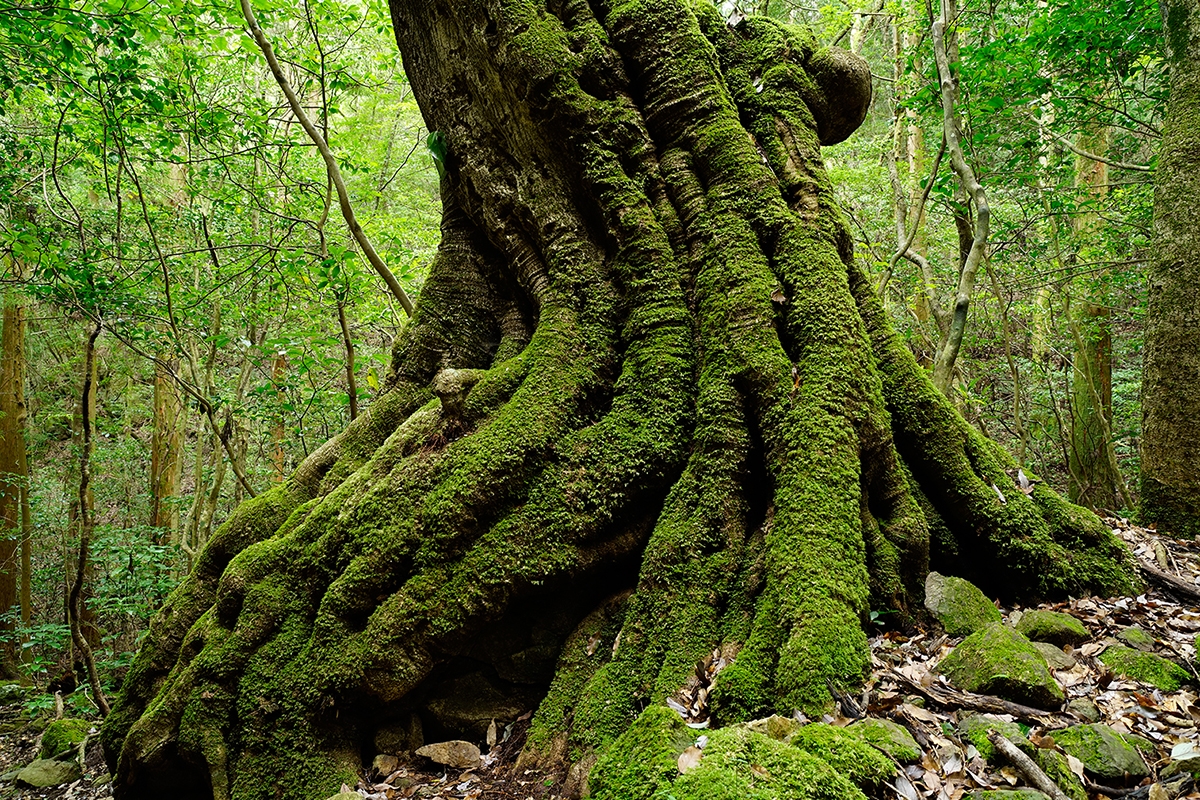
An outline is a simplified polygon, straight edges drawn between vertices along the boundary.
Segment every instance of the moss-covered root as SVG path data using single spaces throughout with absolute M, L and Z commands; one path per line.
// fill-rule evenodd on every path
M 854 265 L 849 270 L 856 303 L 872 337 L 897 446 L 935 522 L 944 533 L 930 557 L 933 568 L 967 578 L 991 594 L 1047 596 L 1087 592 L 1113 594 L 1133 592 L 1140 584 L 1127 549 L 1092 513 L 1071 504 L 1039 482 L 1028 496 L 1016 483 L 1018 465 L 1007 452 L 972 428 L 939 392 L 892 329 L 867 277 Z
M 701 741 L 699 731 L 690 730 L 672 710 L 651 705 L 601 757 L 588 778 L 589 795 L 596 800 L 648 800 L 670 796 L 678 800 L 772 800 L 783 797 L 799 800 L 864 800 L 865 795 L 843 774 L 817 755 L 742 727 L 724 728 L 707 734 Z

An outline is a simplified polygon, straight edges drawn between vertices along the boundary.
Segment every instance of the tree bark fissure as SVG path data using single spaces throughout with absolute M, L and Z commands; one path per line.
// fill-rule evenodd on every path
M 965 424 L 896 338 L 866 277 L 851 267 L 852 246 L 821 161 L 820 144 L 843 140 L 861 122 L 871 93 L 866 64 L 840 51 L 820 50 L 804 31 L 752 17 L 731 28 L 713 7 L 687 2 L 476 2 L 454 5 L 392 0 L 393 21 L 409 77 L 430 129 L 445 136 L 443 239 L 410 324 L 397 341 L 384 394 L 281 484 L 242 505 L 217 533 L 150 633 L 103 734 L 121 798 L 149 797 L 183 773 L 197 778 L 197 798 L 309 797 L 350 778 L 372 733 L 389 721 L 424 714 L 447 685 L 439 666 L 473 664 L 479 677 L 541 698 L 524 756 L 526 763 L 560 764 L 572 753 L 586 765 L 629 726 L 642 708 L 678 690 L 714 647 L 736 656 L 713 689 L 713 714 L 725 722 L 777 710 L 822 709 L 830 702 L 829 686 L 852 687 L 869 667 L 862 621 L 872 604 L 904 610 L 918 605 L 929 562 L 959 566 L 989 588 L 1042 593 L 1129 587 L 1134 579 L 1120 547 L 1097 520 L 1041 487 L 1029 498 L 1014 486 L 1015 463 Z M 535 631 L 548 631 L 540 677 L 521 688 L 504 677 Z M 603 634 L 604 646 L 584 656 L 588 636 Z M 494 642 L 497 627 L 520 641 Z

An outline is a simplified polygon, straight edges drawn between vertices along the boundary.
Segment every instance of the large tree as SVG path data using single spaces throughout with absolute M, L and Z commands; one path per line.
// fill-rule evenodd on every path
M 1173 0 L 1164 4 L 1170 80 L 1170 92 L 1155 183 L 1154 216 L 1155 254 L 1149 273 L 1149 302 L 1143 387 L 1143 433 L 1140 512 L 1143 519 L 1181 536 L 1200 536 L 1200 387 L 1200 205 L 1196 203 L 1195 176 L 1200 173 L 1200 3 L 1195 0 Z
M 525 762 L 589 764 L 643 709 L 688 684 L 698 660 L 717 649 L 731 661 L 712 686 L 711 709 L 718 722 L 829 705 L 831 686 L 854 686 L 870 665 L 862 622 L 870 610 L 918 608 L 930 563 L 1002 595 L 1126 590 L 1133 585 L 1124 550 L 1099 521 L 1038 483 L 1022 492 L 1013 459 L 965 423 L 894 334 L 853 251 L 823 166 L 819 146 L 843 140 L 863 120 L 870 98 L 870 72 L 857 57 L 816 47 L 810 33 L 763 19 L 728 19 L 709 4 L 692 0 L 392 1 L 394 29 L 444 173 L 442 242 L 411 322 L 396 342 L 387 390 L 348 429 L 306 460 L 284 483 L 241 506 L 221 528 L 154 624 L 103 732 L 119 797 L 313 798 L 352 778 L 379 729 L 404 725 L 471 687 L 538 703 Z

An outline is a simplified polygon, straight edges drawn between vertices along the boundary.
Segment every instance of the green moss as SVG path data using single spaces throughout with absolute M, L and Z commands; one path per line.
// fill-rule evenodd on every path
M 589 775 L 588 782 L 591 797 L 597 800 L 650 800 L 661 789 L 668 787 L 678 775 L 677 761 L 680 754 L 695 743 L 697 734 L 687 727 L 675 712 L 663 706 L 654 705 L 647 708 L 620 737 L 604 750 Z
M 1060 647 L 1067 645 L 1077 646 L 1090 638 L 1089 631 L 1074 617 L 1065 613 L 1041 610 L 1031 610 L 1023 613 L 1015 629 L 1030 640 L 1050 643 Z
M 663 795 L 678 800 L 776 800 L 781 797 L 796 800 L 864 800 L 864 794 L 843 775 L 819 758 L 796 748 L 742 728 L 724 728 L 711 733 L 698 767 L 676 779 L 674 783 Z M 612 795 L 623 800 L 631 795 Z
M 1038 748 L 1034 757 L 1037 764 L 1058 787 L 1072 800 L 1088 800 L 1088 793 L 1080 778 L 1071 771 L 1069 763 L 1064 755 L 1054 750 Z
M 787 742 L 822 760 L 836 771 L 864 790 L 875 790 L 895 774 L 895 767 L 889 758 L 847 730 L 822 723 L 811 723 L 788 737 Z
M 1051 733 L 1056 744 L 1068 754 L 1077 758 L 1082 762 L 1087 773 L 1101 782 L 1112 781 L 1120 783 L 1129 778 L 1137 779 L 1148 775 L 1148 770 L 1134 745 L 1125 737 L 1103 724 L 1094 723 L 1074 726 Z
M 973 792 L 970 796 L 970 800 L 1049 800 L 1044 794 L 1034 789 L 1023 787 L 1018 789 L 1006 790 L 980 790 Z
M 920 760 L 922 754 L 919 746 L 909 731 L 897 723 L 884 719 L 869 717 L 853 724 L 846 728 L 847 732 L 878 749 L 890 758 L 900 763 L 912 763 Z
M 1192 682 L 1192 676 L 1180 666 L 1155 654 L 1142 652 L 1131 648 L 1113 644 L 1100 655 L 1100 660 L 1118 674 L 1152 685 L 1164 691 L 1174 691 L 1184 684 Z
M 973 584 L 961 578 L 930 572 L 925 584 L 925 603 L 950 636 L 966 636 L 1002 619 L 1000 612 L 992 602 Z
M 1007 699 L 1043 708 L 1056 708 L 1062 704 L 1065 698 L 1061 689 L 1050 674 L 1045 660 L 1025 637 L 1001 623 L 992 624 L 966 638 L 940 662 L 938 669 L 959 687 L 968 691 L 997 695 Z
M 1148 652 L 1153 650 L 1157 646 L 1157 641 L 1149 634 L 1144 630 L 1138 627 L 1131 627 L 1120 630 L 1116 635 L 1117 638 L 1126 644 L 1136 649 Z
M 67 751 L 74 745 L 86 740 L 92 724 L 85 719 L 57 719 L 49 724 L 43 733 L 39 753 L 39 758 L 51 758 Z
M 995 758 L 995 748 L 988 738 L 989 731 L 994 729 L 1029 755 L 1033 755 L 1036 748 L 1030 743 L 1016 723 L 1002 720 L 990 714 L 970 714 L 959 719 L 958 728 L 961 737 L 974 746 L 985 760 L 993 762 Z

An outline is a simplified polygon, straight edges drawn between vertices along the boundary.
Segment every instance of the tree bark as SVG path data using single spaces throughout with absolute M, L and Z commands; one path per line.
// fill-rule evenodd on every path
M 28 486 L 25 432 L 26 410 L 24 395 L 24 344 L 25 308 L 16 297 L 9 295 L 4 299 L 2 333 L 0 337 L 0 614 L 20 604 L 24 623 L 27 604 L 24 591 L 28 566 L 24 564 L 26 529 L 22 516 L 23 502 Z M 15 639 L 0 645 L 0 676 L 7 678 L 20 677 L 20 655 Z M 12 631 L 12 625 L 0 623 L 0 631 Z
M 102 733 L 119 797 L 306 798 L 332 794 L 360 770 L 363 747 L 381 730 L 416 715 L 431 733 L 474 736 L 471 720 L 449 722 L 444 700 L 465 698 L 486 714 L 503 699 L 537 703 L 524 763 L 583 766 L 692 678 L 698 661 L 717 650 L 733 658 L 712 687 L 711 713 L 718 722 L 831 707 L 830 689 L 860 684 L 870 664 L 863 621 L 871 608 L 918 608 L 930 562 L 1000 595 L 1129 590 L 1137 581 L 1125 551 L 1098 519 L 1038 485 L 1028 497 L 1015 486 L 1016 462 L 965 423 L 893 333 L 867 276 L 853 266 L 851 241 L 821 162 L 819 146 L 843 140 L 862 121 L 871 95 L 866 63 L 837 50 L 818 50 L 810 33 L 759 18 L 728 22 L 712 5 L 681 0 L 457 3 L 393 0 L 393 19 L 408 76 L 429 128 L 445 137 L 442 241 L 411 322 L 397 339 L 385 391 L 343 433 L 312 454 L 283 482 L 241 506 L 218 531 L 152 628 Z
M 1151 261 L 1143 385 L 1143 424 L 1140 516 L 1143 521 L 1185 538 L 1200 535 L 1200 396 L 1196 389 L 1200 382 L 1200 209 L 1195 201 L 1195 177 L 1200 171 L 1200 4 L 1195 0 L 1172 0 L 1165 4 L 1167 42 L 1171 73 L 1170 92 L 1155 185 L 1154 216 L 1155 258 Z
M 150 525 L 163 532 L 156 543 L 160 544 L 165 540 L 174 541 L 178 538 L 180 519 L 178 503 L 183 463 L 183 401 L 174 377 L 179 367 L 179 361 L 163 355 L 161 363 L 155 362 L 154 395 L 154 411 L 151 450 L 151 496 Z

